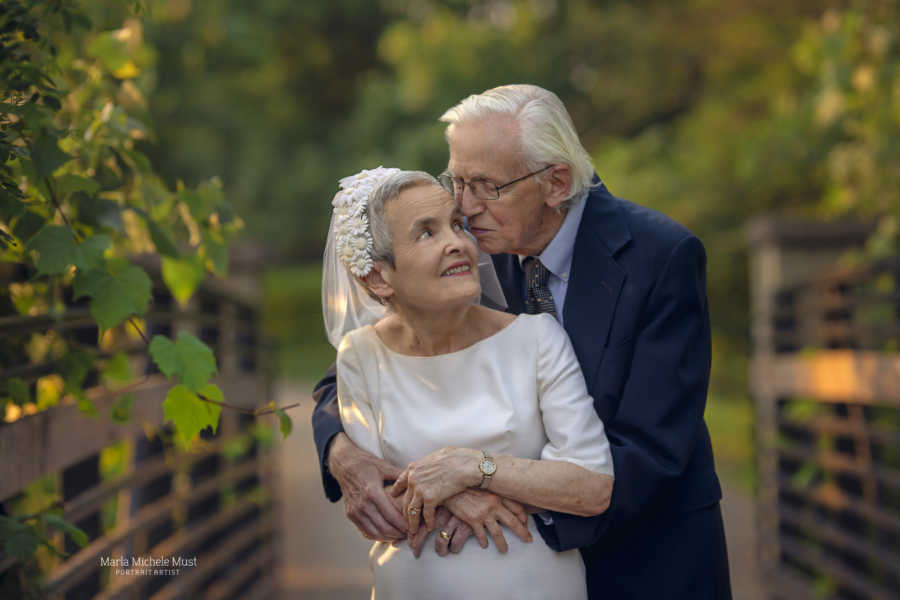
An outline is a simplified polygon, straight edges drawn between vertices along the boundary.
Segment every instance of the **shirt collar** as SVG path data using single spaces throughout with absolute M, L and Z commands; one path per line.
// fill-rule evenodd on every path
M 585 207 L 589 191 L 585 190 L 575 198 L 569 207 L 563 222 L 553 239 L 538 257 L 543 265 L 547 268 L 549 272 L 563 281 L 568 282 L 576 237 Z M 528 257 L 519 255 L 520 265 Z

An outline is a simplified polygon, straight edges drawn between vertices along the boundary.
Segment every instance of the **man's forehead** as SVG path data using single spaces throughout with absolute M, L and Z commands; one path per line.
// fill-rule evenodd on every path
M 488 119 L 477 122 L 460 124 L 452 130 L 448 136 L 449 154 L 448 168 L 454 174 L 467 179 L 482 178 L 490 179 L 504 174 L 515 165 L 517 153 L 517 144 L 508 122 L 500 122 L 496 119 Z

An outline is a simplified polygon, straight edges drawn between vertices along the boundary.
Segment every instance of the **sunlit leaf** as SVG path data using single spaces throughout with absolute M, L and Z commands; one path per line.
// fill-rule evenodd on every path
M 163 404 L 163 408 L 166 421 L 171 421 L 175 426 L 181 437 L 183 442 L 189 442 L 204 429 L 210 427 L 215 433 L 221 411 L 221 407 L 215 404 L 203 401 L 198 396 L 183 385 L 176 385 L 170 389 Z M 219 401 L 222 397 L 221 392 L 204 388 L 206 396 Z
M 162 274 L 163 280 L 176 300 L 183 305 L 188 301 L 205 277 L 205 271 L 202 261 L 195 256 L 182 259 L 163 257 L 162 262 Z
M 279 419 L 280 429 L 283 439 L 288 437 L 292 431 L 292 421 L 289 415 L 284 411 L 280 409 L 276 409 L 275 412 Z

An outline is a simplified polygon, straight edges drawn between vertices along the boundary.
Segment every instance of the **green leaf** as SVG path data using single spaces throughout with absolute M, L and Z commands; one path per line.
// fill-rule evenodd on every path
M 87 352 L 82 350 L 70 350 L 60 361 L 60 365 L 61 373 L 65 381 L 66 391 L 75 394 L 76 390 L 80 391 L 82 385 L 94 364 L 94 356 Z
M 110 387 L 114 387 L 118 385 L 130 383 L 133 379 L 133 375 L 130 363 L 126 352 L 118 352 L 107 361 L 103 369 L 101 376 L 102 380 Z
M 175 344 L 167 337 L 160 335 L 155 335 L 152 339 L 149 347 L 149 351 L 155 363 L 162 373 L 167 377 L 171 377 L 178 372 L 180 364 L 177 353 Z
M 31 147 L 31 158 L 36 173 L 38 177 L 43 178 L 51 176 L 58 168 L 71 158 L 59 148 L 57 138 L 44 131 L 34 141 Z
M 31 401 L 31 395 L 28 384 L 22 379 L 18 377 L 12 377 L 7 382 L 7 392 L 15 404 L 21 406 Z
M 276 409 L 275 412 L 279 419 L 281 434 L 282 432 L 283 439 L 288 437 L 292 431 L 292 421 L 285 411 L 281 409 Z
M 215 356 L 209 347 L 190 333 L 182 331 L 174 344 L 166 337 L 158 335 L 152 339 L 149 350 L 154 361 L 163 373 L 168 377 L 177 376 L 180 381 L 189 391 L 198 392 L 208 383 L 210 377 L 217 372 Z
M 62 516 L 52 513 L 47 513 L 42 516 L 43 521 L 50 527 L 63 532 L 69 536 L 78 546 L 83 548 L 89 543 L 89 539 L 87 535 L 83 530 L 64 520 Z
M 55 179 L 57 192 L 61 200 L 65 200 L 72 194 L 79 191 L 83 192 L 90 196 L 95 195 L 100 189 L 100 184 L 93 179 L 88 178 L 72 174 L 65 174 Z
M 98 35 L 88 47 L 88 53 L 92 56 L 101 59 L 109 71 L 116 71 L 125 66 L 129 59 L 126 45 L 121 41 L 115 37 L 115 32 L 105 32 Z
M 152 283 L 146 273 L 140 268 L 122 261 L 111 261 L 107 264 L 108 270 L 100 269 L 77 273 L 75 280 L 75 299 L 86 295 L 91 297 L 90 312 L 102 330 L 107 330 L 119 324 L 133 314 L 141 315 L 145 312 L 150 299 Z
M 229 257 L 227 246 L 222 242 L 216 241 L 211 235 L 203 234 L 204 246 L 204 253 L 209 263 L 210 270 L 216 274 L 223 277 L 227 275 Z
M 211 376 L 217 372 L 215 356 L 209 347 L 190 333 L 183 331 L 178 334 L 176 349 L 180 365 L 178 376 L 182 383 L 192 391 L 198 391 L 207 384 Z
M 177 385 L 170 389 L 163 404 L 164 413 L 166 421 L 171 421 L 175 426 L 183 443 L 188 443 L 206 427 L 210 427 L 214 432 L 217 428 L 221 407 L 211 403 L 202 401 L 199 397 L 183 385 Z M 218 391 L 218 397 L 213 399 L 219 399 L 223 396 Z M 203 390 L 216 395 L 213 390 Z
M 122 424 L 128 423 L 131 419 L 132 413 L 132 408 L 135 398 L 133 393 L 128 392 L 118 397 L 110 408 L 110 417 L 114 422 Z
M 3 541 L 4 552 L 8 555 L 20 560 L 24 561 L 32 557 L 37 550 L 39 539 L 37 535 L 32 528 L 16 519 L 4 516 L 0 516 L 0 537 Z
M 15 236 L 21 241 L 29 241 L 41 228 L 45 226 L 47 218 L 30 210 L 26 210 L 22 215 L 18 217 L 12 231 Z
M 101 234 L 97 234 L 88 238 L 81 243 L 76 245 L 76 249 L 72 259 L 73 264 L 80 270 L 87 271 L 99 268 L 103 265 L 104 260 L 103 255 L 106 249 L 110 246 L 111 242 L 108 236 Z
M 99 412 L 96 407 L 96 405 L 80 390 L 73 392 L 77 399 L 77 406 L 80 412 L 89 417 L 95 419 L 99 416 Z
M 39 274 L 60 274 L 64 273 L 68 265 L 73 263 L 73 258 L 78 251 L 75 241 L 70 231 L 65 226 L 46 225 L 28 242 L 27 248 L 38 252 L 39 256 L 36 262 L 36 267 Z
M 183 259 L 163 257 L 162 262 L 162 278 L 172 294 L 180 304 L 184 305 L 190 298 L 204 279 L 205 271 L 202 260 L 195 256 Z
M 179 258 L 179 253 L 177 248 L 171 237 L 165 229 L 153 220 L 147 219 L 146 221 L 151 238 L 158 252 L 165 257 Z

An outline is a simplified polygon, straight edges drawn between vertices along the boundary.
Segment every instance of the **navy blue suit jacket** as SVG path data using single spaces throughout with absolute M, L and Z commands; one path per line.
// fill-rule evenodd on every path
M 587 518 L 552 512 L 552 526 L 536 521 L 545 541 L 556 550 L 581 548 L 586 565 L 591 598 L 730 598 L 724 536 L 718 504 L 722 494 L 715 472 L 709 435 L 703 418 L 710 370 L 710 328 L 705 286 L 705 253 L 701 242 L 682 226 L 661 213 L 612 196 L 599 182 L 589 195 L 576 239 L 563 317 L 597 411 L 605 425 L 616 471 L 610 507 L 603 515 Z M 315 388 L 318 404 L 312 420 L 321 460 L 329 439 L 339 431 L 333 371 Z M 493 259 L 511 312 L 524 312 L 522 272 L 516 255 L 494 255 Z M 340 497 L 339 488 L 322 463 L 326 493 L 333 501 Z

